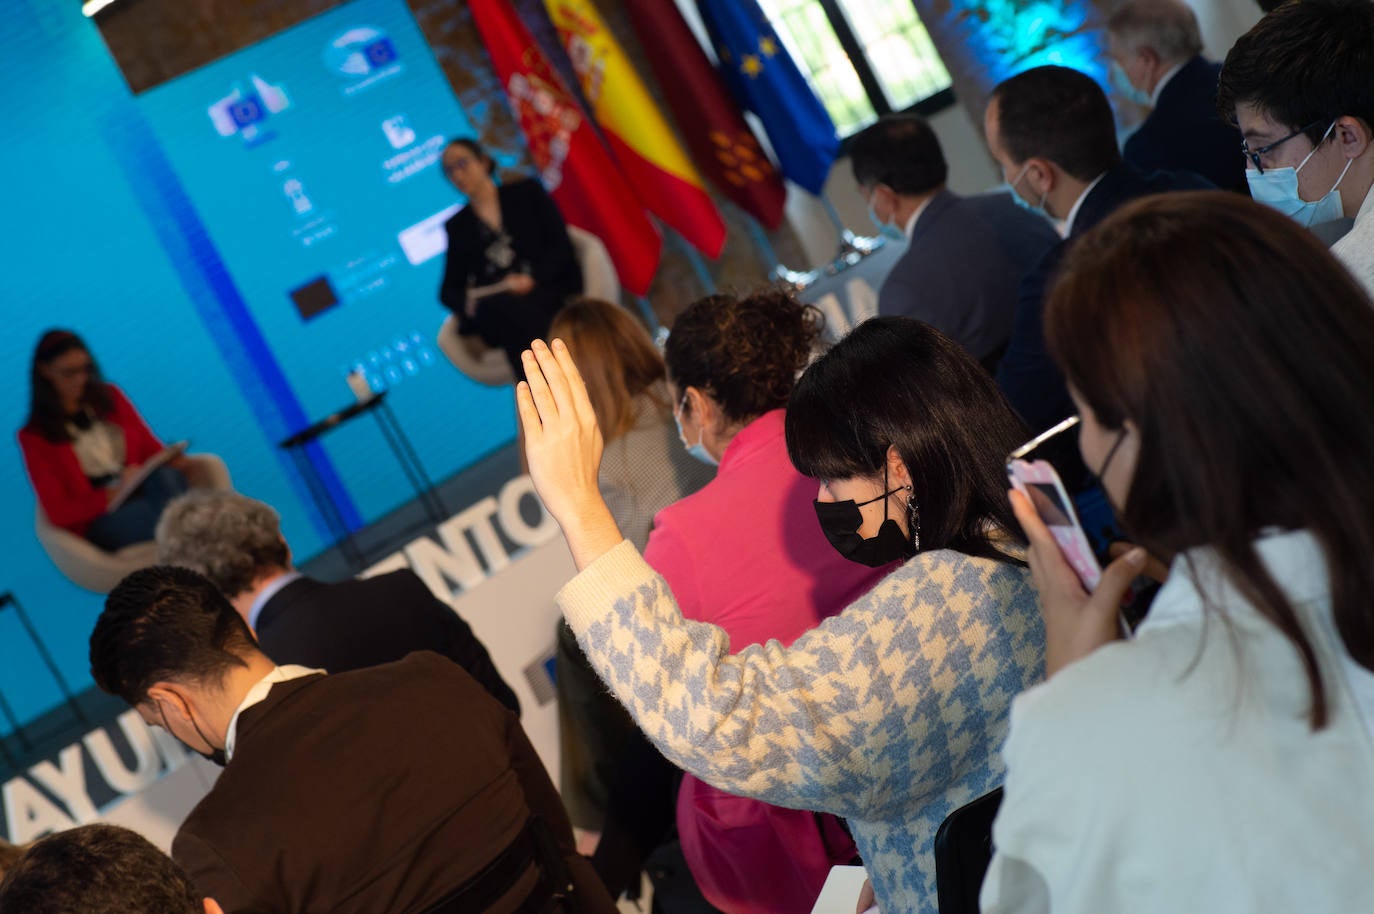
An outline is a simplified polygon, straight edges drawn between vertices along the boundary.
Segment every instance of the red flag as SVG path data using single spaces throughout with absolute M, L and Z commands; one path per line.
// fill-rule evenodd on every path
M 626 0 L 624 5 L 658 83 L 698 167 L 733 202 L 773 231 L 781 225 L 786 190 L 781 176 L 761 148 L 732 97 L 672 0 Z
M 507 0 L 471 0 L 469 7 L 545 185 L 567 222 L 597 235 L 607 247 L 623 286 L 635 295 L 646 295 L 660 258 L 661 239 L 587 117 L 549 63 Z

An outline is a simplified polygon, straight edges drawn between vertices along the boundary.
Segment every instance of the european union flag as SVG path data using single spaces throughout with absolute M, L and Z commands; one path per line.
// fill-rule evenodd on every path
M 264 120 L 266 116 L 261 100 L 256 94 L 248 94 L 230 104 L 228 112 L 237 127 L 242 128 L 258 122 Z
M 756 114 L 763 123 L 783 174 L 811 193 L 819 195 L 840 146 L 833 121 L 754 0 L 697 0 L 697 6 L 717 52 L 724 80 L 740 105 Z
M 372 68 L 376 69 L 392 63 L 398 58 L 394 46 L 388 38 L 381 38 L 363 47 L 363 52 Z

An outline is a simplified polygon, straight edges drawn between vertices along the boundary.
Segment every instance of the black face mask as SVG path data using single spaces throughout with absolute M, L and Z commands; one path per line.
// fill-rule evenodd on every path
M 208 746 L 212 746 L 212 750 L 208 753 L 191 746 L 178 739 L 184 747 L 221 768 L 227 766 L 227 754 L 223 748 L 214 747 L 201 731 L 192 717 L 191 722 L 198 735 Z M 167 724 L 165 715 L 159 703 L 158 709 L 163 721 L 163 730 L 172 735 L 172 731 Z
M 896 521 L 888 516 L 886 498 L 902 489 L 889 490 L 873 499 L 860 503 L 850 500 L 831 502 L 812 501 L 823 533 L 832 546 L 846 559 L 871 567 L 880 567 L 895 561 L 911 557 L 917 551 L 912 541 L 905 535 Z M 875 536 L 865 539 L 857 532 L 864 522 L 859 508 L 880 499 L 884 499 L 884 521 Z

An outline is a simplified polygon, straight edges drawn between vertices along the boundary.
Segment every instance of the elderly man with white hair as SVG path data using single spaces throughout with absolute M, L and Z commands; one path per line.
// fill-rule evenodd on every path
M 1196 15 L 1182 0 L 1128 0 L 1109 15 L 1107 27 L 1113 84 L 1123 95 L 1151 108 L 1149 115 L 1125 143 L 1122 158 L 1144 170 L 1193 171 L 1219 188 L 1247 192 L 1240 132 L 1219 115 L 1216 105 L 1219 65 L 1201 57 L 1203 46 Z
M 278 664 L 295 664 L 336 673 L 396 661 L 415 651 L 434 651 L 461 665 L 501 703 L 519 715 L 519 700 L 497 671 L 487 651 L 466 622 L 432 593 L 412 571 L 404 569 L 370 578 L 327 583 L 309 578 L 293 568 L 290 550 L 281 532 L 278 513 L 266 504 L 230 491 L 195 491 L 173 500 L 163 512 L 155 533 L 161 564 L 186 567 L 205 575 L 223 593 L 252 630 L 262 650 Z

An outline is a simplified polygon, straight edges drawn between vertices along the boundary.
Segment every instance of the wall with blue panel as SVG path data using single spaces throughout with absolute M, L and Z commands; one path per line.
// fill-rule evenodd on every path
M 27 411 L 29 361 L 35 340 L 48 326 L 68 326 L 85 336 L 107 377 L 124 388 L 158 435 L 224 456 L 239 490 L 277 506 L 296 554 L 307 557 L 325 545 L 323 526 L 276 441 L 351 400 L 343 374 L 359 363 L 390 399 L 432 477 L 444 478 L 512 438 L 514 430 L 510 392 L 479 389 L 457 375 L 432 345 L 442 313 L 435 299 L 443 259 L 419 233 L 400 234 L 461 201 L 433 165 L 435 143 L 472 130 L 401 0 L 358 0 L 317 17 L 291 30 L 134 98 L 79 4 L 19 0 L 8 4 L 0 42 L 0 78 L 6 86 L 11 129 L 0 149 L 0 168 L 8 175 L 3 260 L 7 279 L 0 350 L 10 393 L 0 397 L 0 427 L 17 430 Z M 0 527 L 0 588 L 21 600 L 73 686 L 87 687 L 86 639 L 102 599 L 68 583 L 48 561 L 33 536 L 34 501 L 13 436 L 0 457 L 0 498 L 7 509 Z M 365 420 L 326 438 L 316 464 L 332 478 L 354 524 L 370 522 L 414 495 L 375 427 Z M 61 698 L 11 614 L 0 612 L 0 689 L 22 720 L 40 713 Z M 289 292 L 322 279 L 338 303 L 306 320 Z M 372 64 L 358 62 L 345 35 L 365 27 L 385 40 L 390 57 L 374 42 Z

